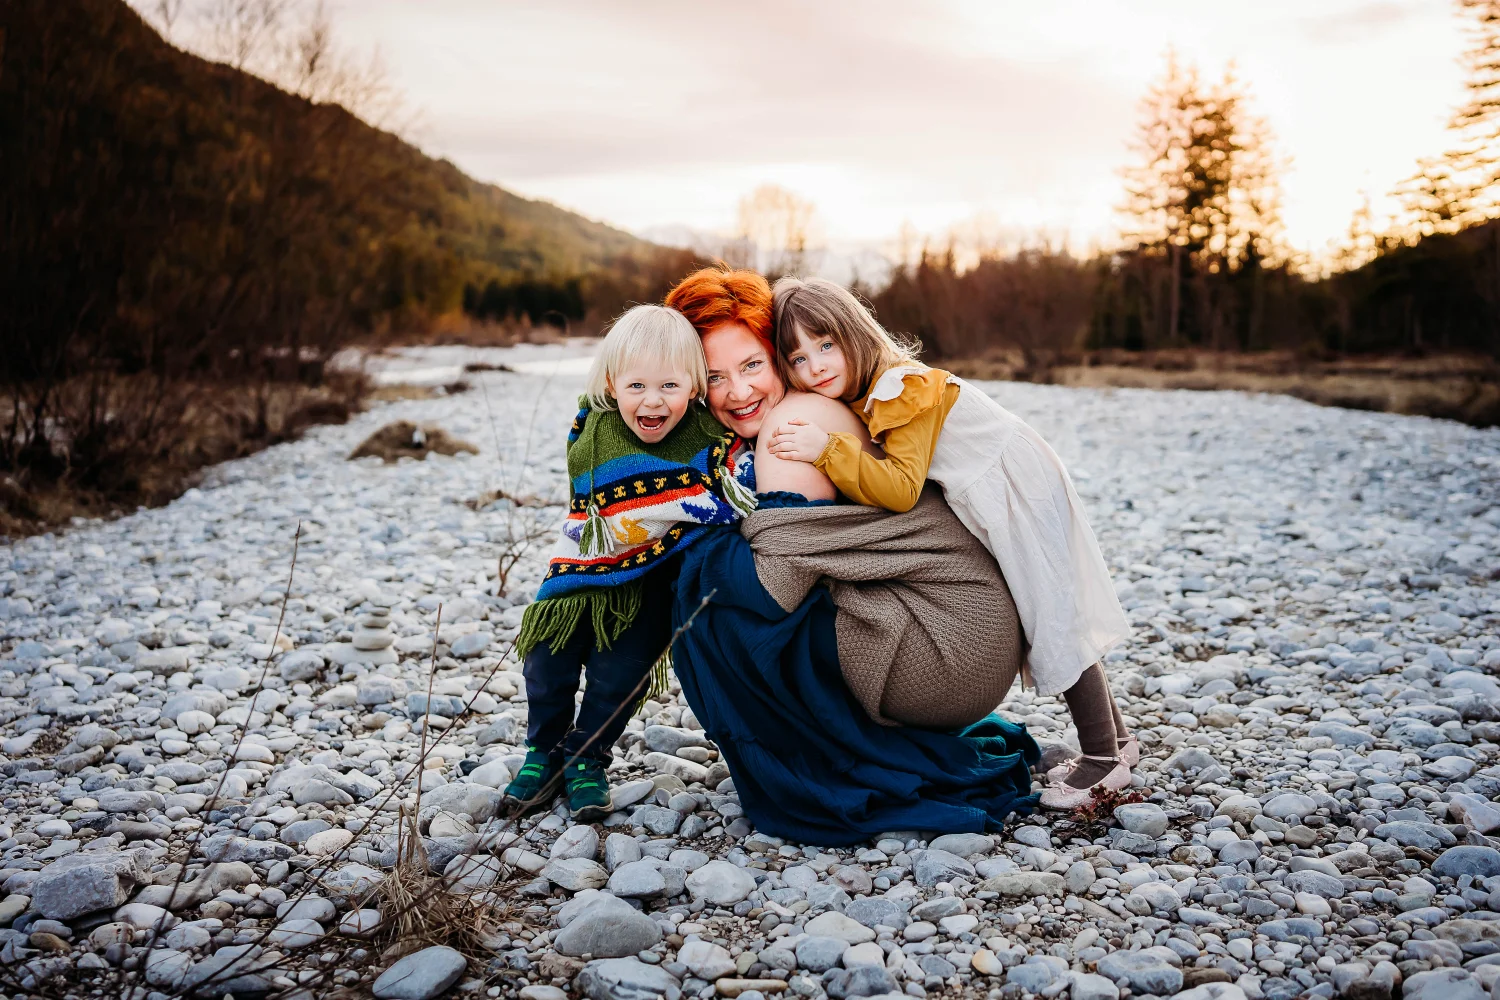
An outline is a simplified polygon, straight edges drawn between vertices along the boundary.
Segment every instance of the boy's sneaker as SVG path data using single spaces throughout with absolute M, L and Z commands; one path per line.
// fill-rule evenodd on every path
M 561 784 L 564 758 L 560 750 L 544 751 L 528 746 L 526 758 L 516 776 L 507 786 L 503 794 L 506 804 L 519 804 L 520 809 L 517 815 L 523 815 L 550 805 Z
M 584 823 L 601 821 L 611 813 L 611 794 L 605 772 L 606 763 L 594 757 L 581 757 L 568 764 L 566 776 L 566 790 L 571 819 Z

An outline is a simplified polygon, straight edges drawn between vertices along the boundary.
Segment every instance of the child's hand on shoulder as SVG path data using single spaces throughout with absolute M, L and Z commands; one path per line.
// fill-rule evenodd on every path
M 821 456 L 828 443 L 830 435 L 814 424 L 800 418 L 793 418 L 780 426 L 772 435 L 769 450 L 773 456 L 786 460 L 813 463 Z

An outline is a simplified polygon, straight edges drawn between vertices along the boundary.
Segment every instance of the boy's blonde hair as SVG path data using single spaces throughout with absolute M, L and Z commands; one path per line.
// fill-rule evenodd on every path
M 638 363 L 659 363 L 687 373 L 694 397 L 700 400 L 705 397 L 707 381 L 706 364 L 699 335 L 684 315 L 674 309 L 653 305 L 638 305 L 628 310 L 613 322 L 596 354 L 588 374 L 585 392 L 593 408 L 612 411 L 617 406 L 609 390 L 610 382 L 629 366 Z
M 864 305 L 847 288 L 826 279 L 783 277 L 773 287 L 773 307 L 776 364 L 785 381 L 793 387 L 798 386 L 786 357 L 798 349 L 798 332 L 809 338 L 827 336 L 841 349 L 848 366 L 848 384 L 842 397 L 844 402 L 852 402 L 867 394 L 877 375 L 895 365 L 912 363 L 916 359 L 917 345 L 900 342 L 883 328 Z

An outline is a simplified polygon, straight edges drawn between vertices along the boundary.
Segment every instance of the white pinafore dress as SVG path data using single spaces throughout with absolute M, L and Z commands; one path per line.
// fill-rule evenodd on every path
M 942 486 L 951 509 L 995 558 L 1011 590 L 1029 646 L 1026 667 L 1039 694 L 1056 696 L 1070 687 L 1113 646 L 1129 638 L 1130 630 L 1097 540 L 1087 520 L 1082 503 L 1061 459 L 1034 429 L 981 390 L 950 374 L 946 381 L 959 387 L 959 395 L 942 426 L 927 477 Z M 897 366 L 882 374 L 866 399 L 867 412 L 875 400 L 893 400 L 902 394 L 904 376 L 929 370 L 919 366 Z

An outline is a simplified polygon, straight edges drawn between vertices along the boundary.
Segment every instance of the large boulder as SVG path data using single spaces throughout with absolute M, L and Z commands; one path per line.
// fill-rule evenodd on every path
M 31 883 L 30 890 L 33 909 L 47 919 L 70 920 L 90 913 L 117 908 L 127 901 L 136 886 L 149 880 L 149 871 L 136 851 L 112 852 L 80 852 L 57 860 L 42 870 Z

